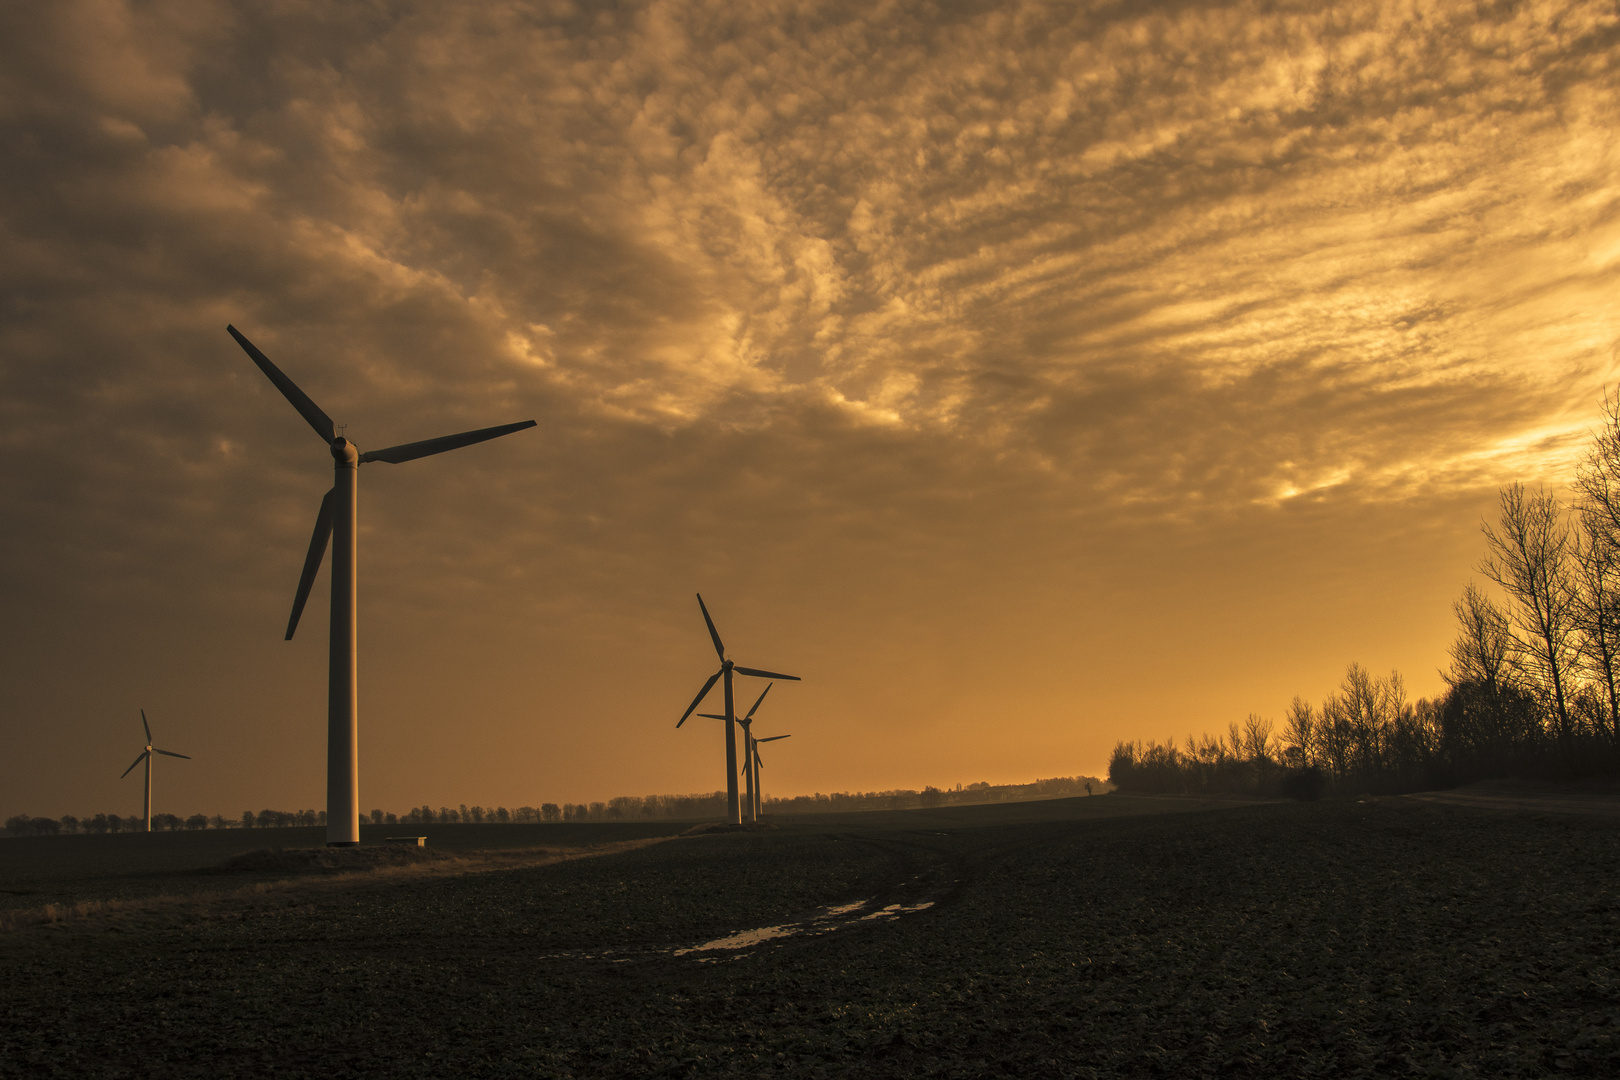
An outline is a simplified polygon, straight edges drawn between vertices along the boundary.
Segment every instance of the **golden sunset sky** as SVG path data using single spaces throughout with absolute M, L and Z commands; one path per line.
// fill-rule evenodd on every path
M 0 528 L 1 814 L 138 812 L 142 706 L 161 746 L 195 759 L 157 762 L 157 813 L 325 806 L 326 572 L 294 643 L 281 638 L 331 458 L 224 330 L 233 322 L 367 449 L 532 417 L 539 428 L 409 465 L 367 464 L 360 483 L 360 788 L 363 807 L 561 802 L 724 787 L 722 735 L 713 720 L 673 724 L 716 663 L 693 594 L 702 592 L 736 661 L 804 676 L 771 691 L 757 733 L 795 736 L 766 749 L 765 789 L 775 795 L 1100 774 L 1117 739 L 1183 737 L 1332 691 L 1350 661 L 1403 674 L 1413 698 L 1439 693 L 1455 598 L 1478 571 L 1481 523 L 1502 483 L 1565 483 L 1615 375 L 1620 327 L 1620 22 L 1612 3 L 1237 4 L 342 2 L 37 2 L 0 6 Z

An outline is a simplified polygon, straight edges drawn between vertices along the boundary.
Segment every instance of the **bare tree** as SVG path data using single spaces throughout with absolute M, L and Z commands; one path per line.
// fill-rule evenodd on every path
M 1283 754 L 1286 761 L 1295 768 L 1305 768 L 1314 765 L 1319 752 L 1319 719 L 1310 704 L 1296 695 L 1285 714 L 1284 726 L 1281 738 L 1284 748 Z
M 1273 722 L 1254 713 L 1250 713 L 1245 721 L 1244 734 L 1244 747 L 1250 760 L 1258 764 L 1271 763 L 1273 745 L 1272 740 Z
M 1482 525 L 1489 549 L 1480 570 L 1505 590 L 1513 602 L 1511 614 L 1521 669 L 1550 701 L 1561 741 L 1567 741 L 1571 732 L 1569 700 L 1580 659 L 1576 616 L 1577 590 L 1573 574 L 1571 532 L 1556 498 L 1544 491 L 1530 493 L 1517 482 L 1500 492 L 1500 526 Z
M 1477 682 L 1493 694 L 1499 691 L 1510 677 L 1515 661 L 1514 643 L 1508 616 L 1480 589 L 1471 582 L 1453 605 L 1459 626 L 1458 637 L 1450 647 L 1451 669 L 1440 674 L 1453 687 L 1469 681 Z
M 1603 402 L 1605 421 L 1601 430 L 1595 433 L 1593 443 L 1577 467 L 1576 486 L 1582 496 L 1583 508 L 1592 515 L 1591 525 L 1613 551 L 1620 539 L 1620 393 L 1610 393 L 1606 389 Z
M 1330 694 L 1324 699 L 1321 709 L 1318 740 L 1322 760 L 1338 781 L 1344 780 L 1349 770 L 1351 749 L 1353 742 L 1353 725 L 1345 702 L 1336 694 Z
M 1579 509 L 1580 530 L 1576 533 L 1573 551 L 1576 583 L 1575 623 L 1579 634 L 1583 672 L 1601 689 L 1608 736 L 1612 738 L 1620 737 L 1620 548 L 1615 547 L 1620 534 L 1614 530 L 1604 507 L 1585 501 Z
M 1386 717 L 1384 688 L 1359 662 L 1352 662 L 1347 669 L 1339 698 L 1348 734 L 1354 767 L 1365 774 L 1370 774 L 1380 766 Z

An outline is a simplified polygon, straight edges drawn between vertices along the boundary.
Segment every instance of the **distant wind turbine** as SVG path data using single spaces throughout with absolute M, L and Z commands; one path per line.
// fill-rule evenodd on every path
M 741 725 L 744 735 L 744 760 L 743 771 L 746 783 L 746 800 L 748 808 L 748 818 L 750 822 L 757 821 L 759 804 L 755 771 L 755 760 L 757 756 L 753 749 L 753 737 L 751 733 L 751 724 L 755 713 L 774 683 L 769 683 L 746 715 L 738 719 L 737 723 Z M 726 720 L 724 714 L 697 714 L 706 718 Z
M 759 739 L 752 739 L 753 749 L 752 755 L 755 771 L 756 782 L 755 791 L 755 819 L 758 820 L 762 812 L 762 780 L 759 773 L 763 763 L 758 750 L 758 745 L 765 742 L 776 741 L 791 737 L 791 733 Z
M 329 541 L 333 549 L 330 616 L 328 729 L 327 846 L 351 846 L 359 843 L 356 659 L 357 478 L 359 465 L 375 461 L 402 463 L 485 441 L 537 425 L 533 420 L 465 432 L 361 453 L 356 445 L 338 434 L 333 421 L 233 325 L 226 329 L 276 387 L 327 444 L 334 460 L 335 484 L 322 500 L 285 636 L 291 641 Z
M 146 764 L 145 773 L 144 817 L 144 831 L 151 832 L 152 806 L 152 762 L 154 753 L 190 760 L 189 756 L 156 748 L 152 745 L 153 740 L 144 709 L 140 709 L 141 717 L 147 740 L 147 744 L 142 752 L 120 777 L 122 779 L 144 760 Z
M 726 722 L 726 768 L 728 779 L 728 821 L 733 824 L 741 824 L 741 812 L 739 802 L 733 688 L 733 673 L 765 678 L 800 681 L 799 677 L 735 665 L 727 656 L 721 639 L 699 593 L 698 599 L 710 636 L 721 662 L 721 669 L 710 677 L 685 711 L 676 725 L 678 729 L 694 711 L 717 681 L 723 678 L 725 711 L 722 717 Z

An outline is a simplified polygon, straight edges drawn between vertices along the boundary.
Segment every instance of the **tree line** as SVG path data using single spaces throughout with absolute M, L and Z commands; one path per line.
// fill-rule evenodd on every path
M 659 819 L 724 820 L 727 808 L 726 791 L 679 795 L 622 796 L 589 803 L 544 803 L 539 807 L 417 806 L 402 814 L 375 809 L 361 815 L 362 825 L 523 824 L 589 822 Z M 845 792 L 778 798 L 766 796 L 762 802 L 768 813 L 847 812 L 1040 799 L 1104 792 L 1108 785 L 1093 777 L 1077 776 L 1038 780 L 1030 784 L 992 785 L 982 782 L 946 790 L 927 785 L 922 790 L 900 789 L 876 792 Z M 183 819 L 174 814 L 154 814 L 153 831 L 248 828 L 255 829 L 326 825 L 326 812 L 313 810 L 281 811 L 244 811 L 236 818 L 195 814 Z M 20 815 L 7 819 L 4 829 L 13 835 L 99 834 L 143 831 L 142 817 L 99 814 L 82 819 L 71 815 L 58 819 Z
M 313 810 L 279 811 L 266 809 L 258 812 L 244 811 L 238 819 L 216 815 L 194 814 L 184 818 L 173 814 L 153 814 L 152 831 L 193 831 L 207 829 L 291 827 L 326 824 L 326 812 Z M 81 818 L 68 814 L 60 818 L 36 817 L 24 814 L 14 816 L 6 820 L 4 829 L 14 835 L 101 834 L 144 831 L 144 820 L 140 815 L 98 814 Z
M 1478 570 L 1498 590 L 1495 596 L 1471 582 L 1453 604 L 1457 627 L 1439 697 L 1409 701 L 1398 672 L 1379 678 L 1352 662 L 1337 691 L 1316 706 L 1295 696 L 1278 731 L 1272 721 L 1253 714 L 1221 735 L 1188 736 L 1186 742 L 1119 742 L 1111 755 L 1108 778 L 1124 792 L 1285 794 L 1308 799 L 1322 794 L 1389 793 L 1452 787 L 1483 779 L 1515 776 L 1555 779 L 1620 773 L 1620 394 L 1604 394 L 1602 424 L 1576 466 L 1570 499 L 1517 482 L 1499 491 L 1497 520 L 1481 523 L 1486 548 Z

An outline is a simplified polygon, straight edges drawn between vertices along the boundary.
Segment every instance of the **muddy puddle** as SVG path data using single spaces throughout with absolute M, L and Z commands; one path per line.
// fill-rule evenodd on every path
M 822 909 L 809 918 L 801 921 L 745 930 L 700 944 L 672 950 L 675 956 L 709 953 L 736 952 L 768 941 L 794 936 L 820 936 L 860 922 L 892 919 L 933 907 L 933 901 L 925 901 L 910 905 L 890 904 L 875 910 L 869 910 L 876 901 L 869 899 Z M 716 956 L 698 959 L 722 959 Z
M 607 950 L 548 954 L 545 959 L 571 957 L 608 960 L 617 964 L 664 955 L 692 958 L 700 962 L 715 962 L 738 958 L 753 947 L 791 937 L 818 937 L 864 923 L 890 921 L 934 907 L 935 901 L 927 900 L 907 904 L 891 903 L 878 907 L 876 897 L 823 908 L 806 919 L 742 930 L 707 941 L 687 946 L 646 949 Z

